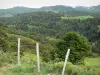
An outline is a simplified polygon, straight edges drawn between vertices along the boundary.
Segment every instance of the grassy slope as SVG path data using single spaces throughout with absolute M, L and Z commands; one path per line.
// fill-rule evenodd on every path
M 100 57 L 96 58 L 86 58 L 85 61 L 85 65 L 88 66 L 92 66 L 99 67 L 100 69 Z
M 61 19 L 77 19 L 84 20 L 90 18 L 94 18 L 92 16 L 88 15 L 87 16 L 83 16 L 71 17 L 61 17 Z
M 63 66 L 64 62 L 54 63 L 46 63 L 41 61 L 41 73 L 43 74 L 38 74 L 37 72 L 36 61 L 35 60 L 37 59 L 33 60 L 32 59 L 35 59 L 33 58 L 29 55 L 27 56 L 28 55 L 23 56 L 25 57 L 24 61 L 26 61 L 26 62 L 22 62 L 24 63 L 20 66 L 16 66 L 12 69 L 13 68 L 7 68 L 9 69 L 5 71 L 5 75 L 14 75 L 12 74 L 20 75 L 48 75 L 46 74 L 53 73 L 55 75 L 61 75 L 61 73 Z M 85 61 L 85 66 L 79 65 L 73 65 L 70 63 L 68 63 L 67 67 L 67 71 L 69 75 L 84 75 L 82 74 L 89 75 L 100 75 L 100 71 L 99 73 L 100 69 L 98 67 L 100 66 L 99 61 L 100 63 L 100 57 L 96 58 L 86 58 Z M 30 59 L 26 59 L 28 58 L 32 58 L 31 59 L 31 63 L 30 61 L 31 64 L 28 63 L 30 62 L 28 62 Z M 77 74 L 74 74 L 74 71 L 76 73 L 77 71 Z M 33 67 L 32 63 L 32 61 L 34 65 L 35 64 Z M 86 71 L 86 73 L 83 72 Z M 85 67 L 88 66 L 90 67 Z

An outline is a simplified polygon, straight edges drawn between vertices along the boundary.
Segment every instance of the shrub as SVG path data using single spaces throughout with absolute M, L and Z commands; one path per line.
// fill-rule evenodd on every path
M 35 66 L 37 62 L 37 56 L 34 54 L 24 53 L 24 54 L 21 59 L 21 63 L 23 64 L 27 64 L 34 65 Z
M 75 64 L 82 61 L 84 58 L 85 57 L 87 56 L 91 49 L 91 46 L 86 38 L 87 37 L 83 37 L 85 36 L 79 34 L 79 33 L 74 32 L 70 32 L 68 33 L 64 36 L 63 41 L 62 39 L 59 43 L 58 41 L 57 48 L 58 48 L 56 52 L 58 57 L 59 58 L 63 60 L 65 59 L 65 56 L 68 48 L 70 48 L 71 49 L 69 57 L 70 61 L 74 64 Z
M 4 63 L 13 64 L 11 63 L 15 64 L 17 60 L 16 57 L 16 53 L 12 52 L 14 53 L 8 53 L 10 52 L 6 53 L 2 52 L 4 51 L 0 51 L 0 65 L 1 67 Z

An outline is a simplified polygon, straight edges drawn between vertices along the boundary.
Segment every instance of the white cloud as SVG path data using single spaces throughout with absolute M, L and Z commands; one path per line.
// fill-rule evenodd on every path
M 61 5 L 74 6 L 88 6 L 99 5 L 100 4 L 100 0 L 0 0 L 0 8 L 10 8 L 16 6 L 21 6 L 30 7 L 34 8 L 44 6 L 57 5 Z

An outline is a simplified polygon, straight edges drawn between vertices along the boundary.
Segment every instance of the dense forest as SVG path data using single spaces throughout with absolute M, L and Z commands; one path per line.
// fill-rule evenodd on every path
M 99 15 L 100 17 L 99 9 L 96 11 L 91 13 L 92 10 L 92 9 L 96 8 L 98 7 L 92 7 L 90 8 L 91 10 L 84 9 L 83 11 L 82 8 L 82 7 L 73 8 L 69 7 L 59 6 L 59 10 L 57 11 L 58 6 L 52 6 L 50 7 L 42 7 L 39 12 L 35 9 L 36 11 L 27 12 L 21 13 L 13 14 L 13 16 L 7 17 L 4 16 L 0 17 L 0 49 L 1 53 L 3 52 L 4 54 L 7 53 L 12 56 L 9 56 L 9 58 L 16 58 L 17 54 L 17 38 L 20 37 L 21 39 L 21 56 L 24 60 L 23 56 L 26 57 L 29 55 L 25 56 L 25 52 L 27 55 L 27 53 L 31 54 L 33 53 L 35 57 L 35 43 L 38 42 L 40 43 L 40 55 L 42 59 L 42 61 L 49 62 L 55 62 L 64 61 L 64 57 L 66 57 L 61 55 L 65 55 L 66 51 L 66 49 L 65 52 L 59 52 L 62 50 L 69 48 L 69 46 L 70 45 L 66 43 L 70 43 L 72 47 L 70 47 L 73 51 L 76 51 L 76 54 L 74 53 L 73 53 L 74 55 L 71 54 L 70 57 L 74 59 L 70 59 L 68 60 L 74 64 L 85 64 L 81 61 L 80 61 L 82 57 L 84 56 L 89 57 L 98 57 L 100 54 L 100 20 Z M 17 61 L 16 59 L 6 60 L 5 60 L 2 59 L 3 55 L 0 59 L 1 60 L 2 60 L 5 62 L 11 63 Z M 79 55 L 78 53 L 82 51 L 77 51 L 78 50 L 83 50 L 83 56 Z M 60 11 L 65 9 L 69 11 Z M 4 63 L 0 62 L 0 66 L 1 65 Z M 51 10 L 46 11 L 47 8 Z M 77 74 L 72 74 L 68 73 L 71 75 L 75 75 Z M 30 58 L 31 61 L 31 55 L 29 58 Z M 27 11 L 31 10 L 33 9 L 30 9 Z M 26 59 L 23 61 L 27 61 Z M 98 75 L 100 74 L 96 74 L 94 75 Z M 12 54 L 10 53 L 11 51 L 12 53 Z M 8 58 L 6 57 L 5 57 L 6 59 Z M 87 49 L 87 52 L 84 51 L 86 51 Z M 81 75 L 83 74 L 78 74 Z M 73 12 L 74 10 L 74 14 Z M 71 38 L 73 39 L 70 39 Z M 73 63 L 74 62 L 76 63 Z
M 49 12 L 37 12 L 31 13 L 19 14 L 9 18 L 0 18 L 0 22 L 9 27 L 8 28 L 6 31 L 11 34 L 24 35 L 22 36 L 31 37 L 29 38 L 39 41 L 43 42 L 42 41 L 44 38 L 46 41 L 46 37 L 53 37 L 57 39 L 61 39 L 65 33 L 72 31 L 78 32 L 82 34 L 86 37 L 88 38 L 89 42 L 91 42 L 91 44 L 95 44 L 94 45 L 98 43 L 99 45 L 99 40 L 100 32 L 99 34 L 100 28 L 99 30 L 100 26 L 99 27 L 100 23 L 100 19 L 95 17 L 91 18 L 92 17 L 84 19 L 79 18 L 73 19 L 67 18 L 63 19 L 60 17 L 66 17 L 66 15 L 65 14 L 57 13 L 51 11 Z M 92 50 L 97 53 L 100 52 L 98 48 L 98 47 L 94 47 L 97 48 L 96 50 L 98 49 L 98 51 Z M 43 37 L 43 39 L 41 39 L 39 38 Z

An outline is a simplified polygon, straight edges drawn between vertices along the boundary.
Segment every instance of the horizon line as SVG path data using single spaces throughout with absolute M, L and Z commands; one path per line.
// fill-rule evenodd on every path
M 30 8 L 40 8 L 44 7 L 57 6 L 62 6 L 71 7 L 75 8 L 76 7 L 88 7 L 99 6 L 100 4 L 96 5 L 92 5 L 90 6 L 82 5 L 78 5 L 74 6 L 70 5 L 48 5 L 36 7 L 34 7 L 22 6 L 20 5 L 11 7 L 5 8 L 0 8 L 1 9 L 9 9 L 17 7 L 21 7 Z

